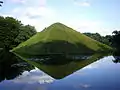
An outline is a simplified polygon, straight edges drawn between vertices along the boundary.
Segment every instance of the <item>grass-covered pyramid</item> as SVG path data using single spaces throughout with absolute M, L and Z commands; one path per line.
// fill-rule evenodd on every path
M 28 40 L 20 44 L 20 45 L 13 49 L 13 51 L 19 54 L 37 55 L 50 54 L 75 54 L 90 53 L 101 52 L 105 52 L 111 50 L 112 48 L 106 45 L 99 42 L 88 37 L 87 36 L 76 31 L 71 28 L 64 25 L 60 23 L 56 23 L 54 24 L 53 24 L 47 28 L 40 32 L 35 35 Z

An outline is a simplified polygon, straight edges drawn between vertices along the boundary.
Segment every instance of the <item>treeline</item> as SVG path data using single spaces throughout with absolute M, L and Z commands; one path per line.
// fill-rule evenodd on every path
M 96 40 L 100 42 L 108 45 L 111 46 L 111 41 L 110 41 L 112 37 L 111 35 L 102 36 L 98 33 L 82 33 L 84 34 L 91 38 Z
M 9 50 L 15 47 L 22 42 L 26 41 L 28 39 L 32 36 L 36 34 L 37 33 L 35 27 L 34 27 L 30 25 L 25 25 L 20 22 L 22 21 L 19 21 L 16 19 L 12 17 L 4 17 L 0 16 L 0 49 L 4 49 Z
M 114 48 L 118 51 L 120 51 L 120 31 L 115 30 L 115 31 L 112 32 L 112 35 L 101 36 L 99 33 L 82 33 L 84 34 L 91 38 L 96 40 L 100 42 L 108 45 Z

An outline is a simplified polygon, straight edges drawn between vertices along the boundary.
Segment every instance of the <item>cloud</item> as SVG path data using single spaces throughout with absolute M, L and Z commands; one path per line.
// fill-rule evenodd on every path
M 16 3 L 25 3 L 25 0 L 11 0 L 11 2 Z
M 81 82 L 80 87 L 85 88 L 90 88 L 92 86 L 88 84 L 82 84 Z
M 95 64 L 91 64 L 87 66 L 82 69 L 97 69 L 99 67 Z
M 47 7 L 47 5 L 45 4 L 47 4 L 46 0 L 34 0 L 36 1 L 32 0 L 21 0 L 23 1 L 19 0 L 10 0 L 14 3 L 12 4 L 18 3 L 22 3 L 22 5 L 15 7 L 17 8 L 12 8 L 12 10 L 10 10 L 7 12 L 1 15 L 4 16 L 11 16 L 18 19 L 19 20 L 24 24 L 26 25 L 28 24 L 32 25 L 36 27 L 37 31 L 39 31 L 43 30 L 46 26 L 51 24 L 51 20 L 52 22 L 55 20 L 53 20 L 56 16 L 55 17 L 56 13 L 55 10 L 53 8 L 49 7 Z
M 40 17 L 38 18 L 43 17 L 47 17 L 48 18 L 52 16 L 53 14 L 54 16 L 54 11 L 52 9 L 45 7 L 25 7 L 27 8 L 19 7 L 21 8 L 17 8 L 13 9 L 12 14 L 16 17 L 26 17 L 31 18 L 35 17 L 33 18 Z
M 77 5 L 82 6 L 86 6 L 87 7 L 91 5 L 88 1 L 83 0 L 79 1 L 81 0 L 74 0 L 74 3 Z
M 26 5 L 38 5 L 42 6 L 46 5 L 46 0 L 34 0 L 36 1 L 32 0 L 10 0 L 11 2 L 16 3 L 22 3 Z
M 28 84 L 37 83 L 43 84 L 47 83 L 51 83 L 55 80 L 54 79 L 43 72 L 36 68 L 36 69 L 29 71 L 31 72 L 26 71 L 21 74 L 23 75 L 21 75 L 12 81 L 15 83 L 30 83 Z
M 77 20 L 72 20 L 72 22 L 68 21 L 63 21 L 63 25 L 64 24 L 70 27 L 71 27 L 79 32 L 84 33 L 85 32 L 98 33 L 99 33 L 104 36 L 107 34 L 107 35 L 111 35 L 112 33 L 110 31 L 119 29 L 117 28 L 105 28 L 104 26 L 104 22 L 96 20 L 83 20 L 79 19 Z
M 44 6 L 42 7 L 46 6 L 47 2 L 46 0 L 34 0 L 36 1 L 32 0 L 25 0 L 25 3 L 23 3 L 27 6 L 36 6 L 41 7 Z
M 80 3 L 76 2 L 75 3 L 76 5 L 83 6 L 90 6 L 90 3 L 86 2 L 78 2 Z
M 11 13 L 11 14 L 17 16 L 15 15 L 21 16 L 19 15 L 26 16 L 31 16 L 29 17 L 35 16 L 39 16 L 43 15 L 50 14 L 50 9 L 46 7 L 46 0 L 34 0 L 36 1 L 32 0 L 10 0 L 14 3 L 19 3 L 24 2 L 23 5 L 17 6 L 16 8 L 12 8 Z
M 32 25 L 36 27 L 37 31 L 40 31 L 46 27 L 44 26 L 48 26 L 46 25 L 50 23 L 48 22 L 53 20 L 51 19 L 55 17 L 55 13 L 53 9 L 45 7 L 26 7 L 28 8 L 23 9 L 25 8 L 21 8 L 17 10 L 14 10 L 17 12 L 14 12 L 13 16 L 14 14 L 14 17 L 20 18 L 18 19 L 22 21 L 22 23 L 27 24 L 28 24 Z
M 68 21 L 62 22 L 65 24 L 69 26 L 70 27 L 71 27 L 79 32 L 83 33 L 84 32 L 89 32 L 96 33 L 97 32 L 101 34 L 102 33 L 103 35 L 102 31 L 105 31 L 105 29 L 101 29 L 101 27 L 103 23 L 99 21 L 83 20 L 77 19 L 79 20 L 73 20 L 72 22 Z
M 92 87 L 90 84 L 80 83 L 80 84 L 73 86 L 77 89 L 88 89 Z

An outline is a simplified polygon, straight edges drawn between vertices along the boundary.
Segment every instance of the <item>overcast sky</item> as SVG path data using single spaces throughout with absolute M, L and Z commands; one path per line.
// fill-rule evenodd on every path
M 16 18 L 21 21 L 25 24 L 29 24 L 35 26 L 38 32 L 39 31 L 40 31 L 47 27 L 56 22 L 60 22 L 80 32 L 91 32 L 95 33 L 97 32 L 103 35 L 110 34 L 115 30 L 120 30 L 120 0 L 3 0 L 4 2 L 3 7 L 0 7 L 0 15 L 5 16 L 11 16 Z

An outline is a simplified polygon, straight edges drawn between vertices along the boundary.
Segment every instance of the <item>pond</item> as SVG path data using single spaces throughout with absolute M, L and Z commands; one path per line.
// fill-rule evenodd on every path
M 13 54 L 4 52 L 5 55 L 1 55 L 0 62 L 0 90 L 120 90 L 120 71 L 119 73 L 120 68 L 120 64 L 117 58 L 119 57 L 109 56 L 104 56 L 100 54 L 86 55 L 82 55 L 78 56 L 77 54 L 77 59 L 79 56 L 79 59 L 75 61 L 70 60 L 69 62 L 53 65 L 49 63 L 45 64 L 40 62 L 41 59 L 33 58 L 23 58 L 23 56 L 21 61 L 21 57 L 17 57 Z

